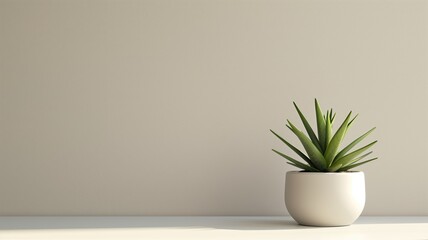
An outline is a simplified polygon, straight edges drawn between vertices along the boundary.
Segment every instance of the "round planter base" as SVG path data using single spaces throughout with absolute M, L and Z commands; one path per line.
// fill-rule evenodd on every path
M 363 172 L 344 172 L 332 173 L 302 172 L 292 171 L 286 173 L 285 200 L 286 206 L 292 218 L 301 225 L 312 226 L 333 227 L 350 225 L 360 216 L 365 204 L 365 181 Z

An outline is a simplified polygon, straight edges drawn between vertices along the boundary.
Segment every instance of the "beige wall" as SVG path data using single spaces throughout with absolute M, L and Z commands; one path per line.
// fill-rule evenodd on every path
M 347 140 L 374 126 L 379 127 L 371 138 L 380 140 L 374 151 L 380 157 L 378 161 L 360 168 L 366 173 L 367 193 L 366 215 L 428 215 L 428 1 L 222 1 L 218 0 L 204 1 L 44 1 L 40 0 L 16 1 L 0 0 L 0 215 L 116 215 L 286 215 L 283 201 L 284 173 L 292 168 L 269 150 L 273 147 L 287 151 L 267 130 L 272 128 L 291 138 L 284 126 L 285 119 L 298 120 L 290 101 L 295 100 L 308 115 L 313 117 L 313 100 L 316 96 L 324 107 L 334 107 L 341 121 L 349 109 L 361 114 Z

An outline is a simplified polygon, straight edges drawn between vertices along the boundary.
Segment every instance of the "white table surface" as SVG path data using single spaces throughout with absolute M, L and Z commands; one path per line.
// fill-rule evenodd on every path
M 315 239 L 320 240 L 327 239 L 331 240 L 340 239 L 352 240 L 357 239 L 373 239 L 428 240 L 428 217 L 361 217 L 353 225 L 345 227 L 307 227 L 298 225 L 289 217 L 276 217 L 271 217 L 0 217 L 0 239 L 53 239 L 57 240 L 66 239 L 118 239 L 122 240 L 133 239 L 265 239 Z

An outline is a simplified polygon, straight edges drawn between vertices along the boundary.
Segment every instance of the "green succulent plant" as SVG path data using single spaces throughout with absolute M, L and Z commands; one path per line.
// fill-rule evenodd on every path
M 314 131 L 303 114 L 295 103 L 293 103 L 300 118 L 306 130 L 308 137 L 293 124 L 288 119 L 286 125 L 298 138 L 304 147 L 306 154 L 301 151 L 272 130 L 270 131 L 305 161 L 299 161 L 272 148 L 274 152 L 288 160 L 287 163 L 308 172 L 338 172 L 347 171 L 361 165 L 377 159 L 377 157 L 362 161 L 373 152 L 364 153 L 378 141 L 374 141 L 356 150 L 350 151 L 376 128 L 375 127 L 366 132 L 339 151 L 340 145 L 346 134 L 356 118 L 358 114 L 351 118 L 352 111 L 348 114 L 346 118 L 334 134 L 332 128 L 336 115 L 333 111 L 333 109 L 327 110 L 325 116 L 315 98 L 315 106 L 317 125 L 317 135 Z

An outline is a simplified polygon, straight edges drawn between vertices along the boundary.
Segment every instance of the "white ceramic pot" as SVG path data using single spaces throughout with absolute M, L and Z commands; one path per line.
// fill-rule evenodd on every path
M 317 226 L 344 226 L 352 224 L 360 215 L 365 205 L 365 180 L 363 172 L 342 172 L 334 173 L 302 172 L 292 171 L 286 173 L 285 200 L 286 206 L 292 218 L 302 225 Z

